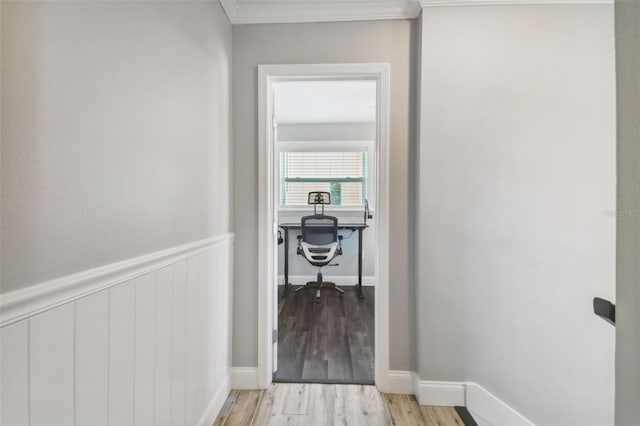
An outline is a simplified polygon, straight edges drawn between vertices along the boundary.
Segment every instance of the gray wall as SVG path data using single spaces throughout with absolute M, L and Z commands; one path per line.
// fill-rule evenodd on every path
M 615 105 L 613 5 L 552 6 L 500 6 L 428 8 L 423 11 L 422 42 L 420 158 L 419 168 L 420 230 L 418 269 L 418 371 L 422 380 L 469 380 L 477 382 L 538 425 L 605 425 L 613 422 L 614 368 L 614 329 L 591 312 L 593 296 L 615 299 Z
M 230 231 L 230 90 L 231 26 L 218 2 L 1 2 L 2 182 L 2 293 L 86 269 Z
M 412 138 L 412 82 L 414 21 L 384 21 L 312 24 L 241 25 L 233 27 L 234 47 L 233 51 L 234 89 L 233 121 L 234 141 L 233 155 L 234 197 L 235 264 L 234 275 L 234 327 L 233 366 L 257 366 L 257 238 L 258 216 L 257 171 L 258 167 L 257 126 L 257 65 L 262 64 L 293 63 L 325 63 L 386 62 L 391 64 L 391 108 L 390 275 L 390 365 L 392 369 L 411 370 L 411 338 L 406 332 L 413 327 L 414 317 L 410 293 L 408 256 L 409 242 L 408 208 L 410 200 L 408 185 L 409 148 Z
M 616 355 L 616 426 L 630 426 L 637 425 L 640 414 L 640 335 L 640 136 L 640 2 L 633 0 L 617 0 L 615 4 L 617 88 L 618 138 L 617 260 Z
M 297 141 L 318 140 L 322 141 L 347 140 L 354 140 L 358 141 L 371 140 L 375 140 L 376 134 L 376 128 L 374 123 L 278 123 L 278 139 L 282 141 Z

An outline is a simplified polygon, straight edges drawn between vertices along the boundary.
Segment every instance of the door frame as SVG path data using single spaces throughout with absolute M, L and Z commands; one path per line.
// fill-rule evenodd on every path
M 275 142 L 270 128 L 273 114 L 273 97 L 272 84 L 277 81 L 290 80 L 345 79 L 369 79 L 377 81 L 377 119 L 376 124 L 377 148 L 377 239 L 378 251 L 375 266 L 376 285 L 375 290 L 375 384 L 382 392 L 390 387 L 389 366 L 389 170 L 390 110 L 390 65 L 386 63 L 351 63 L 347 64 L 294 64 L 258 65 L 258 213 L 258 359 L 257 382 L 259 388 L 267 388 L 272 382 L 273 350 L 272 335 L 274 316 L 271 310 L 274 303 L 272 290 L 276 280 L 274 241 L 277 236 L 277 225 L 274 214 L 276 206 L 274 180 Z

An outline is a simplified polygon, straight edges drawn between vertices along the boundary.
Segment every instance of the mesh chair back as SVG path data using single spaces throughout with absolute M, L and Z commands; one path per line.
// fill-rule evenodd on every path
M 338 238 L 338 220 L 335 216 L 319 215 L 303 216 L 301 220 L 302 234 L 302 241 L 314 245 L 325 245 L 337 242 Z

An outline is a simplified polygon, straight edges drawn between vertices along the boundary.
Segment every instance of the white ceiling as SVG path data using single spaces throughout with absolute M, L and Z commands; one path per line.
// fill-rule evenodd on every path
M 309 81 L 279 82 L 274 84 L 274 95 L 275 111 L 278 123 L 322 123 L 375 122 L 376 114 L 376 81 L 360 81 Z
M 517 4 L 566 4 L 599 3 L 612 4 L 614 0 L 219 0 L 228 16 L 232 24 L 271 23 L 350 21 L 393 19 L 412 19 L 418 16 L 422 8 L 431 7 L 454 6 L 502 5 Z

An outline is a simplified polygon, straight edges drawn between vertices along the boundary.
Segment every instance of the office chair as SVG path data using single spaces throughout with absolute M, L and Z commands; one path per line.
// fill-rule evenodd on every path
M 316 289 L 315 303 L 320 302 L 321 289 L 330 289 L 338 292 L 342 296 L 345 292 L 334 283 L 323 281 L 322 266 L 328 266 L 335 256 L 342 254 L 341 241 L 342 237 L 338 235 L 338 218 L 324 214 L 324 206 L 330 203 L 330 192 L 308 192 L 308 205 L 314 205 L 314 215 L 301 217 L 301 234 L 298 238 L 298 245 L 297 254 L 303 255 L 310 264 L 318 267 L 317 280 L 306 283 L 306 285 L 295 290 L 295 295 L 310 288 Z M 319 204 L 322 208 L 321 213 L 317 211 Z

